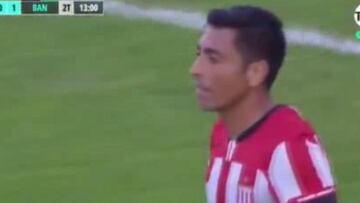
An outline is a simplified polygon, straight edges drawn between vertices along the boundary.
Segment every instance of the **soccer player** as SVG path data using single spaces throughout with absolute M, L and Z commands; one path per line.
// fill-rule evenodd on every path
M 197 57 L 191 69 L 191 74 L 196 86 L 196 94 L 199 106 L 206 111 L 213 111 L 218 114 L 218 118 L 213 127 L 210 144 L 210 157 L 207 170 L 206 181 L 207 203 L 336 203 L 336 195 L 334 182 L 326 154 L 315 132 L 295 108 L 285 105 L 276 104 L 272 99 L 270 93 L 271 87 L 276 78 L 286 53 L 286 43 L 281 21 L 269 11 L 254 6 L 236 6 L 228 9 L 215 9 L 208 14 L 207 23 L 197 47 Z

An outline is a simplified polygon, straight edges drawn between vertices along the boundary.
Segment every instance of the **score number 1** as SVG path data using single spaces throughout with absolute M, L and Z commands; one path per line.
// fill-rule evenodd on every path
M 7 9 L 8 5 L 6 5 L 0 4 L 0 12 L 3 12 L 8 10 L 8 7 Z M 12 6 L 12 10 L 15 11 L 16 11 L 16 6 L 14 3 Z
M 0 15 L 21 15 L 21 2 L 19 1 L 0 1 Z

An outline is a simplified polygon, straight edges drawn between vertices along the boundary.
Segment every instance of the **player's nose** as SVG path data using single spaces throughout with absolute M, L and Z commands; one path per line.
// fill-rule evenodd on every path
M 192 78 L 197 78 L 201 77 L 201 76 L 203 73 L 200 62 L 198 59 L 196 59 L 193 64 L 190 70 L 190 75 L 191 73 Z

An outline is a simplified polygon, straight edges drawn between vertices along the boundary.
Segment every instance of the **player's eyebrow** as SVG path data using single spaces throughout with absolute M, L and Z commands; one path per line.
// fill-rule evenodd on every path
M 215 55 L 221 57 L 222 57 L 223 54 L 219 51 L 213 48 L 208 47 L 204 47 L 202 48 L 201 45 L 199 44 L 197 44 L 197 50 L 200 51 L 202 49 L 204 50 L 202 51 L 207 55 Z

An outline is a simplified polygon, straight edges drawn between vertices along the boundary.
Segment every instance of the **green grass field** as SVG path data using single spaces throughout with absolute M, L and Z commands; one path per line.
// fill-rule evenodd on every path
M 165 203 L 204 202 L 204 187 L 203 174 L 207 160 L 208 138 L 214 115 L 201 112 L 196 106 L 189 70 L 194 58 L 194 48 L 199 36 L 197 31 L 188 30 L 143 20 L 134 21 L 119 17 L 106 16 L 102 17 L 1 17 L 0 82 L 0 202 L 13 203 Z M 360 151 L 359 144 L 360 96 L 358 88 L 360 84 L 360 56 L 340 55 L 331 51 L 310 47 L 290 46 L 287 59 L 274 89 L 274 93 L 278 101 L 297 105 L 314 125 L 325 144 L 331 158 L 338 185 L 340 202 L 355 203 L 360 201 Z M 313 1 L 309 3 L 274 0 L 263 3 L 259 0 L 246 2 L 265 6 L 279 13 L 287 26 L 297 25 L 314 28 L 352 39 L 356 29 L 352 13 L 357 1 Z M 235 0 L 218 1 L 214 0 L 204 1 L 156 0 L 152 1 L 128 0 L 128 2 L 146 6 L 180 8 L 205 11 L 209 8 L 235 4 Z M 319 16 L 320 9 L 324 14 Z

